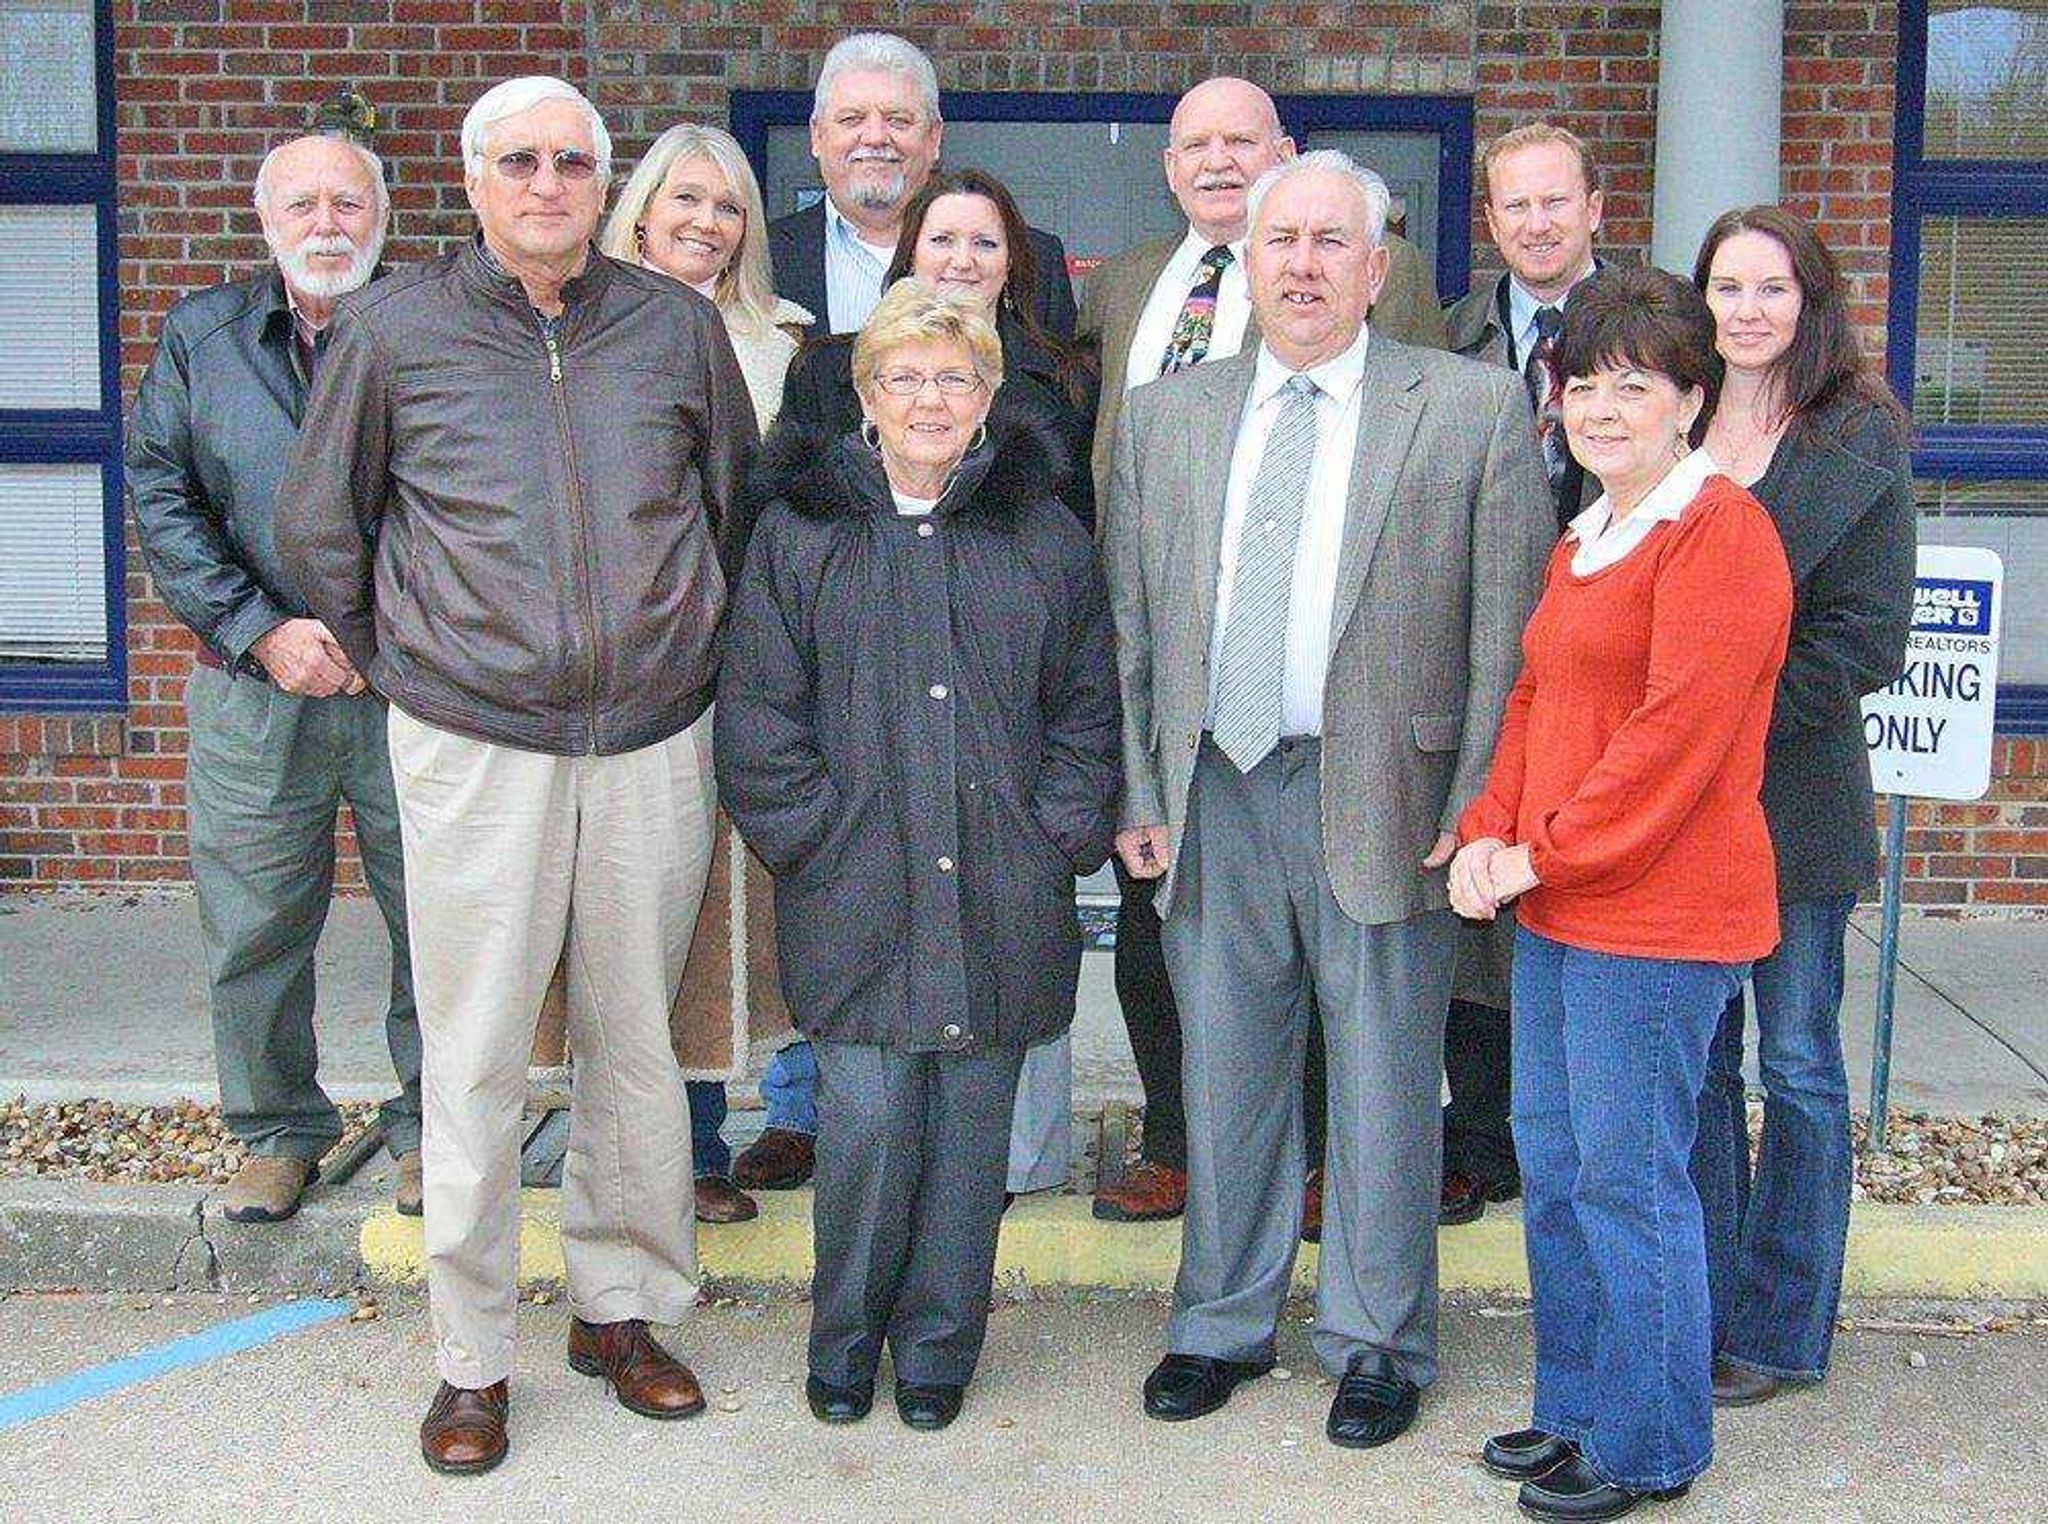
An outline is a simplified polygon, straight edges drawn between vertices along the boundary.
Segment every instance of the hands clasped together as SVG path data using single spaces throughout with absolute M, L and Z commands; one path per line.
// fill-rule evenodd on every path
M 1538 884 L 1527 845 L 1510 846 L 1494 836 L 1476 839 L 1457 851 L 1450 864 L 1448 886 L 1453 909 L 1468 919 L 1492 920 L 1500 907 Z

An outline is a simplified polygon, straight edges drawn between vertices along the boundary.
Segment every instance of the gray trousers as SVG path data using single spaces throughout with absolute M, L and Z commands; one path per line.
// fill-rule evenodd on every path
M 207 965 L 218 1083 L 226 1127 L 255 1154 L 318 1158 L 342 1135 L 340 1113 L 317 1081 L 314 954 L 332 896 L 337 810 L 347 800 L 366 877 L 388 928 L 392 950 L 391 987 L 384 1028 L 401 1093 L 382 1108 L 388 1144 L 395 1154 L 419 1148 L 421 1043 L 413 993 L 400 833 L 387 749 L 385 705 L 373 694 L 311 698 L 288 695 L 267 682 L 197 665 L 187 682 L 189 847 Z
M 886 1341 L 899 1382 L 963 1385 L 971 1378 L 984 1337 L 1001 1219 L 1012 1109 L 1023 1052 L 956 1054 L 898 1051 L 874 1045 L 815 1041 L 819 1126 L 814 1187 L 815 1266 L 808 1357 L 811 1374 L 836 1385 L 871 1380 Z
M 1327 1154 L 1313 1347 L 1326 1369 L 1339 1375 L 1360 1352 L 1379 1370 L 1427 1386 L 1436 1376 L 1437 1202 L 1440 1180 L 1439 1071 L 1456 942 L 1456 919 L 1447 909 L 1388 924 L 1362 925 L 1345 916 L 1334 900 L 1323 858 L 1318 743 L 1286 740 L 1247 776 L 1205 739 L 1197 761 L 1172 910 L 1163 927 L 1163 948 L 1182 1014 L 1190 1182 L 1182 1254 L 1166 1341 L 1169 1351 L 1241 1360 L 1269 1359 L 1298 1249 L 1303 1175 L 1302 1075 L 1310 991 L 1320 1008 L 1328 1060 Z M 1417 870 L 1430 844 L 1416 844 Z
M 1064 1187 L 1070 1179 L 1073 1126 L 1071 1032 L 1066 1033 L 1027 1049 L 1019 1076 L 1008 1150 L 1007 1189 L 1019 1195 Z

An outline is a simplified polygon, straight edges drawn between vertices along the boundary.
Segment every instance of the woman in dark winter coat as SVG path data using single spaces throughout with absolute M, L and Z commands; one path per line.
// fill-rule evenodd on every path
M 852 350 L 863 420 L 857 433 L 823 439 L 782 420 L 764 450 L 756 489 L 766 499 L 729 617 L 718 698 L 717 771 L 725 809 L 775 876 L 780 980 L 819 1065 L 813 1308 L 807 1398 L 821 1421 L 848 1422 L 866 1415 L 884 1341 L 892 1353 L 899 1413 L 911 1427 L 941 1428 L 955 1417 L 982 1344 L 1000 1218 L 1013 1096 L 1025 1051 L 1070 1024 L 1080 961 L 1071 880 L 1106 860 L 1118 777 L 1118 713 L 1111 618 L 1089 537 L 1057 497 L 1061 447 L 1028 417 L 991 415 L 990 395 L 1004 384 L 1002 347 L 986 318 L 911 279 L 889 290 Z
M 1763 1136 L 1752 1177 L 1742 1070 L 1744 1004 L 1740 993 L 1729 1003 L 1710 1053 L 1692 1167 L 1704 1209 L 1715 1338 L 1714 1400 L 1733 1406 L 1769 1398 L 1783 1382 L 1817 1382 L 1827 1365 L 1839 1296 L 1852 1181 L 1848 1094 L 1839 1031 L 1845 925 L 1858 893 L 1877 876 L 1872 794 L 1859 701 L 1899 675 L 1911 618 L 1915 560 L 1915 512 L 1904 414 L 1858 352 L 1836 263 L 1805 221 L 1773 205 L 1730 211 L 1709 228 L 1694 275 L 1713 312 L 1727 380 L 1704 446 L 1720 468 L 1755 494 L 1777 525 L 1795 585 L 1795 615 L 1770 725 L 1761 797 L 1776 856 L 1781 943 L 1752 971 L 1758 1051 L 1766 1097 Z

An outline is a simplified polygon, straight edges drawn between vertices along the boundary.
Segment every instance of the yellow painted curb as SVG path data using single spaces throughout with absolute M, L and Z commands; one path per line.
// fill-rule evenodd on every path
M 1910 1207 L 1859 1204 L 1852 1213 L 1845 1295 L 2030 1298 L 2048 1296 L 2048 1208 Z M 1111 1224 L 1094 1221 L 1085 1197 L 1028 1198 L 1005 1218 L 997 1265 L 998 1277 L 1033 1285 L 1139 1290 L 1171 1288 L 1179 1257 L 1180 1223 Z M 705 1277 L 756 1283 L 804 1283 L 811 1274 L 810 1192 L 761 1192 L 762 1215 L 752 1223 L 698 1227 L 697 1241 Z M 1518 1296 L 1529 1294 L 1520 1221 L 1514 1210 L 1493 1207 L 1477 1222 L 1440 1233 L 1441 1289 Z M 364 1222 L 361 1237 L 362 1258 L 371 1280 L 404 1286 L 425 1280 L 420 1222 L 383 1209 Z M 523 1192 L 519 1259 L 521 1284 L 555 1284 L 564 1278 L 558 1192 Z M 1306 1245 L 1295 1270 L 1298 1287 L 1313 1286 L 1316 1250 Z

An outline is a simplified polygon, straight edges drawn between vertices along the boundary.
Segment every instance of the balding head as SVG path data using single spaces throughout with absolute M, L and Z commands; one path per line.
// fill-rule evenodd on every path
M 1193 87 L 1177 102 L 1164 159 L 1166 176 L 1180 206 L 1197 233 L 1211 243 L 1230 243 L 1242 238 L 1246 226 L 1245 194 L 1252 182 L 1273 165 L 1293 155 L 1295 146 L 1282 130 L 1273 100 L 1261 87 L 1241 78 L 1217 77 Z
M 273 148 L 258 171 L 254 195 L 265 238 L 290 288 L 300 300 L 324 304 L 367 283 L 381 255 L 388 218 L 388 198 L 378 157 L 349 139 L 316 134 L 292 139 Z

